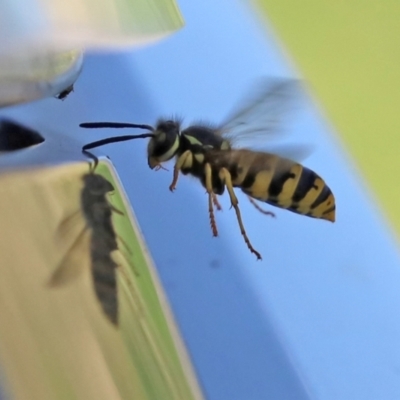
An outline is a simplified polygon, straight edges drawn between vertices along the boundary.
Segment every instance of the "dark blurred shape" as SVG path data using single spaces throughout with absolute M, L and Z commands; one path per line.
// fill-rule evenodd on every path
M 42 143 L 45 139 L 36 131 L 21 125 L 17 123 L 7 119 L 2 119 L 0 122 L 0 151 L 7 152 L 14 151 L 26 148 Z
M 112 184 L 102 176 L 91 171 L 83 177 L 84 185 L 81 195 L 81 204 L 83 213 L 87 223 L 91 230 L 91 243 L 90 247 L 92 266 L 92 274 L 95 291 L 102 308 L 105 314 L 114 325 L 118 325 L 118 307 L 117 286 L 116 269 L 118 266 L 113 259 L 111 254 L 114 250 L 118 250 L 117 237 L 112 221 L 112 213 L 116 212 L 122 215 L 122 212 L 113 207 L 109 202 L 107 198 L 107 194 L 115 190 Z
M 65 100 L 65 99 L 70 93 L 74 91 L 74 85 L 72 84 L 65 89 L 55 96 L 56 98 L 61 100 Z
M 95 162 L 89 173 L 83 175 L 82 180 L 84 185 L 80 195 L 81 212 L 77 212 L 63 220 L 58 229 L 58 234 L 61 240 L 67 240 L 67 235 L 70 230 L 71 224 L 78 226 L 73 244 L 51 276 L 49 283 L 50 287 L 62 286 L 80 273 L 85 267 L 85 254 L 90 255 L 91 270 L 94 289 L 102 309 L 111 323 L 118 326 L 118 300 L 116 271 L 118 264 L 113 260 L 112 252 L 118 249 L 117 237 L 112 220 L 113 213 L 124 214 L 118 210 L 109 202 L 107 195 L 115 190 L 111 182 L 101 175 L 94 172 L 98 162 L 97 158 L 86 151 L 86 154 L 94 158 Z M 79 228 L 77 218 L 81 214 L 86 222 Z

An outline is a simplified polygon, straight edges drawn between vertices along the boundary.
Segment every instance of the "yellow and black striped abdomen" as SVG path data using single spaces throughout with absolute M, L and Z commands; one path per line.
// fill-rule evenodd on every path
M 247 194 L 256 199 L 287 210 L 311 217 L 335 221 L 335 200 L 333 194 L 322 178 L 313 171 L 299 164 L 272 154 L 245 150 L 231 150 L 227 156 L 224 165 L 231 172 L 233 185 L 240 188 Z

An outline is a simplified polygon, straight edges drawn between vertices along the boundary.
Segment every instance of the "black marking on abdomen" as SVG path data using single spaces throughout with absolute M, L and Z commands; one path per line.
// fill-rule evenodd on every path
M 294 212 L 294 213 L 302 215 L 307 215 L 297 210 L 299 205 L 297 204 L 293 204 L 286 208 L 281 206 L 275 199 L 269 199 L 265 201 L 266 203 L 276 207 L 284 209 L 288 211 Z
M 327 185 L 325 184 L 322 190 L 318 196 L 312 204 L 311 203 L 310 209 L 314 209 L 315 208 L 326 200 L 330 196 L 331 192 L 331 191 Z
M 328 209 L 327 210 L 323 212 L 323 216 L 324 215 L 328 214 L 336 210 L 336 206 L 334 205 Z
M 311 170 L 305 167 L 301 167 L 303 168 L 301 175 L 294 193 L 292 199 L 294 203 L 299 203 L 307 194 L 312 187 L 315 187 L 314 183 L 316 178 L 318 177 L 316 173 L 315 173 Z
M 250 170 L 249 170 L 246 175 L 241 185 L 240 185 L 242 189 L 251 189 L 251 188 L 255 181 L 256 176 L 257 175 Z
M 288 179 L 293 179 L 297 176 L 295 174 L 289 171 L 289 172 L 282 173 L 279 177 L 273 177 L 273 178 L 268 189 L 268 193 L 270 197 L 274 198 L 278 197 L 282 190 L 285 183 Z

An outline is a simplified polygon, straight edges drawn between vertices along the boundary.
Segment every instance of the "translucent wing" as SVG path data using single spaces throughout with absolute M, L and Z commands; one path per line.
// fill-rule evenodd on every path
M 314 149 L 314 146 L 310 144 L 281 144 L 277 145 L 267 145 L 257 149 L 259 150 L 274 154 L 287 159 L 301 163 L 303 161 L 311 155 Z
M 241 102 L 240 107 L 220 126 L 219 131 L 222 136 L 231 142 L 234 147 L 245 147 L 249 148 L 263 146 L 265 142 L 273 138 L 275 134 L 281 133 L 286 123 L 290 117 L 290 112 L 294 110 L 300 96 L 299 82 L 296 80 L 284 79 L 280 80 L 274 79 L 264 79 L 256 83 L 255 87 L 247 100 Z
M 86 266 L 90 265 L 90 244 L 91 232 L 87 227 L 82 215 L 79 211 L 62 221 L 56 233 L 56 240 L 60 248 L 64 248 L 67 244 L 67 250 L 56 269 L 53 273 L 48 283 L 49 286 L 54 287 L 60 286 L 70 282 L 77 278 Z
M 49 286 L 54 287 L 66 284 L 76 279 L 82 272 L 85 266 L 89 264 L 90 244 L 90 230 L 84 230 L 77 236 L 76 241 L 68 252 L 64 257 L 52 275 L 49 281 Z

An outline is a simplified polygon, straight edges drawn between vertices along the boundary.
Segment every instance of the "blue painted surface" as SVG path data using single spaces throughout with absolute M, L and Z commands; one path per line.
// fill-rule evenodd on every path
M 359 178 L 331 135 L 329 125 L 318 115 L 316 107 L 310 101 L 287 122 L 294 141 L 316 144 L 316 152 L 304 162 L 326 179 L 335 194 L 337 202 L 337 222 L 333 224 L 274 209 L 278 218 L 273 220 L 261 215 L 240 194 L 239 199 L 245 226 L 254 246 L 265 258 L 257 263 L 243 242 L 226 195 L 222 202 L 224 210 L 216 216 L 221 237 L 211 238 L 204 189 L 193 179 L 182 177 L 174 194 L 168 190 L 172 172 L 148 170 L 144 141 L 112 145 L 97 152 L 109 154 L 119 171 L 148 244 L 207 397 L 214 400 L 315 399 L 333 400 L 380 399 L 400 399 L 400 265 L 396 245 Z M 188 0 L 180 3 L 187 27 L 167 40 L 129 55 L 88 58 L 81 77 L 70 97 L 63 102 L 52 99 L 6 110 L 4 114 L 10 115 L 39 129 L 46 129 L 87 142 L 122 131 L 82 131 L 76 127 L 80 122 L 103 120 L 126 122 L 154 123 L 159 115 L 182 114 L 187 122 L 201 117 L 216 122 L 222 121 L 254 79 L 260 76 L 294 76 L 271 34 L 265 34 L 254 22 L 244 4 L 229 0 L 195 2 Z

